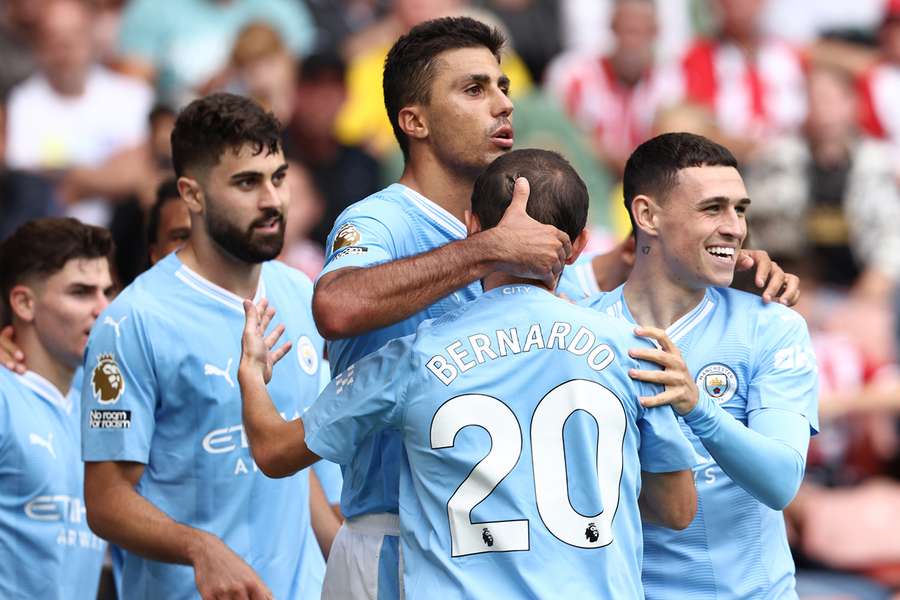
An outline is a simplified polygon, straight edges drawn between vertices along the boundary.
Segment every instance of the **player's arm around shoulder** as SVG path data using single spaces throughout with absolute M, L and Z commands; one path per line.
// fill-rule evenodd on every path
M 358 225 L 348 234 L 349 223 L 338 227 L 332 235 L 330 244 L 332 255 L 317 283 L 313 299 L 313 310 L 317 326 L 326 340 L 349 337 L 396 323 L 424 309 L 440 299 L 495 270 L 501 269 L 521 276 L 541 279 L 553 283 L 571 254 L 571 243 L 566 234 L 551 226 L 537 222 L 526 214 L 528 183 L 522 177 L 517 182 L 512 202 L 497 226 L 485 231 L 471 230 L 467 239 L 455 241 L 426 252 L 400 257 L 392 255 L 373 241 L 367 247 L 365 238 L 368 233 Z M 357 246 L 338 247 L 345 239 L 352 239 Z

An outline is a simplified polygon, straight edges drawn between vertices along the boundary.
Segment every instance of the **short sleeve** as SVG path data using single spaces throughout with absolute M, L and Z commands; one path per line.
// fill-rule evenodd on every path
M 758 323 L 755 348 L 759 348 L 755 358 L 750 384 L 747 408 L 748 412 L 764 408 L 776 408 L 800 414 L 809 422 L 812 434 L 818 432 L 818 370 L 816 358 L 804 319 L 794 311 L 781 306 L 773 305 L 763 312 Z
M 85 355 L 84 374 L 81 393 L 82 405 L 82 457 L 84 461 L 132 461 L 146 464 L 149 458 L 150 445 L 155 429 L 155 413 L 158 396 L 158 386 L 150 348 L 139 315 L 126 306 L 117 306 L 114 302 L 97 321 L 91 334 Z
M 409 227 L 401 208 L 381 202 L 371 202 L 350 207 L 338 219 L 328 237 L 326 248 L 328 255 L 321 275 L 347 267 L 367 267 L 399 258 L 403 255 L 395 240 L 409 237 L 404 235 Z
M 679 471 L 693 468 L 699 461 L 695 450 L 684 434 L 671 407 L 666 405 L 644 410 L 638 421 L 638 426 L 641 436 L 639 455 L 642 470 L 657 473 Z
M 400 429 L 402 422 L 407 378 L 400 375 L 411 363 L 413 335 L 391 341 L 379 350 L 367 356 L 351 366 L 332 380 L 316 401 L 303 416 L 306 443 L 309 449 L 323 458 L 339 464 L 347 464 L 355 454 L 357 448 L 366 437 L 375 432 L 391 428 Z

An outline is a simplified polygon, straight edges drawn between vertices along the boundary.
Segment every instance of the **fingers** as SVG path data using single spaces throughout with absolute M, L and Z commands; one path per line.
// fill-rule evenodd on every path
M 267 350 L 271 350 L 275 345 L 285 330 L 285 326 L 283 324 L 279 324 L 275 329 L 264 338 L 265 345 Z
M 0 330 L 0 360 L 6 368 L 20 374 L 24 374 L 26 370 L 24 362 L 25 358 L 24 354 L 14 341 L 14 331 L 11 325 L 9 325 Z
M 796 275 L 790 274 L 785 274 L 785 280 L 784 289 L 781 294 L 777 299 L 781 303 L 787 306 L 794 306 L 799 301 L 800 295 L 800 280 Z
M 679 392 L 676 390 L 668 390 L 651 397 L 639 397 L 639 401 L 643 407 L 650 408 L 670 404 L 677 400 L 679 396 Z
M 679 378 L 674 374 L 670 372 L 662 370 L 651 370 L 629 369 L 628 373 L 631 378 L 650 383 L 664 385 L 674 385 L 679 383 Z
M 526 212 L 527 203 L 530 193 L 530 185 L 527 179 L 523 177 L 518 177 L 515 182 L 513 196 L 507 211 L 516 211 L 524 213 Z
M 635 335 L 651 339 L 657 341 L 661 349 L 666 352 L 676 355 L 680 357 L 680 352 L 677 347 L 670 339 L 663 329 L 652 327 L 639 327 L 634 330 Z
M 637 348 L 629 350 L 629 356 L 638 360 L 643 360 L 655 363 L 665 368 L 677 368 L 681 362 L 679 358 L 671 353 L 663 350 L 648 348 Z
M 767 253 L 759 251 L 748 251 L 757 267 L 754 280 L 757 287 L 759 288 L 763 288 L 768 280 L 774 263 L 769 257 Z
M 768 281 L 762 295 L 764 302 L 769 302 L 776 297 L 779 292 L 782 288 L 785 282 L 785 273 L 775 262 L 771 262 L 771 266 Z
M 752 268 L 756 263 L 754 259 L 752 254 L 748 251 L 741 250 L 738 255 L 735 267 L 735 270 L 739 272 L 748 270 Z
M 279 362 L 290 350 L 292 346 L 292 342 L 288 341 L 276 350 L 271 353 L 271 358 L 273 366 Z
M 243 305 L 245 312 L 245 322 L 244 335 L 252 334 L 256 333 L 258 326 L 258 313 L 257 308 L 252 301 L 246 299 L 243 301 Z

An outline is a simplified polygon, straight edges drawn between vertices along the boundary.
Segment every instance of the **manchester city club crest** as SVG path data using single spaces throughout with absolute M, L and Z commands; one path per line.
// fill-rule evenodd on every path
M 699 373 L 696 379 L 696 383 L 699 389 L 703 390 L 719 404 L 723 404 L 732 398 L 737 390 L 737 379 L 736 375 L 732 369 L 725 365 L 720 363 L 713 363 L 704 367 Z
M 297 352 L 297 358 L 299 365 L 307 374 L 312 375 L 316 373 L 319 362 L 319 357 L 317 352 L 309 337 L 303 335 L 298 339 L 296 344 Z

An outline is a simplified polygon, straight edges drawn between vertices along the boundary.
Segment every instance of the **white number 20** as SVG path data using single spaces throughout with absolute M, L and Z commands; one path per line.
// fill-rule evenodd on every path
M 597 548 L 613 542 L 612 521 L 617 509 L 623 462 L 622 450 L 627 418 L 621 402 L 613 392 L 598 383 L 584 380 L 572 380 L 555 388 L 540 400 L 531 419 L 531 443 L 536 502 L 542 521 L 554 536 L 565 543 L 582 548 Z M 497 398 L 479 394 L 469 394 L 450 399 L 437 410 L 431 426 L 431 446 L 435 449 L 453 447 L 458 431 L 470 426 L 483 427 L 491 437 L 491 449 L 448 500 L 448 509 L 453 557 L 478 553 L 529 550 L 529 521 L 525 519 L 472 523 L 471 511 L 487 498 L 516 465 L 523 449 L 521 428 L 512 410 Z M 566 420 L 579 409 L 595 418 L 598 428 L 598 438 L 596 462 L 599 487 L 604 509 L 596 515 L 584 516 L 573 508 L 569 499 L 563 433 Z

